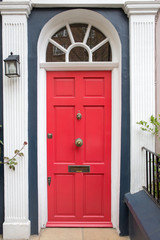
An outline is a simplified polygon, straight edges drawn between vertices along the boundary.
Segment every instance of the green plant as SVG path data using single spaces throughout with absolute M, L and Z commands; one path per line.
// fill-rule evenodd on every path
M 27 144 L 27 142 L 24 142 L 22 147 L 19 151 L 17 148 L 14 152 L 14 156 L 10 158 L 8 157 L 4 157 L 4 162 L 0 161 L 0 164 L 5 164 L 9 165 L 9 168 L 13 170 L 15 170 L 15 165 L 19 164 L 18 163 L 16 157 L 20 156 L 18 157 L 23 157 L 24 155 L 22 151 Z
M 150 133 L 154 135 L 160 139 L 159 133 L 160 129 L 160 113 L 158 116 L 158 119 L 152 115 L 150 116 L 149 123 L 145 121 L 142 120 L 136 123 L 142 127 L 140 127 L 142 131 L 145 131 Z M 158 170 L 158 174 L 157 171 L 157 163 L 153 160 L 155 159 L 151 159 L 152 165 L 154 162 L 154 169 L 155 183 L 154 181 L 155 187 L 155 196 L 157 197 L 158 193 L 157 195 L 158 187 L 160 190 L 160 181 L 158 184 L 159 186 L 157 187 L 157 178 L 159 178 L 160 170 L 159 168 Z M 150 186 L 149 184 L 149 191 L 151 191 L 152 195 L 154 195 L 153 190 L 153 181 Z M 159 153 L 158 155 L 160 155 Z
M 141 130 L 149 132 L 157 136 L 159 136 L 160 124 L 160 113 L 158 116 L 158 119 L 152 115 L 151 116 L 149 120 L 149 123 L 143 120 L 142 120 L 138 122 L 136 123 L 140 125 L 141 125 Z M 159 138 L 160 140 L 160 137 Z
M 20 150 L 16 149 L 14 152 L 14 153 L 13 157 L 9 158 L 10 157 L 4 157 L 4 159 L 3 157 L 4 161 L 0 161 L 0 166 L 1 164 L 5 164 L 9 165 L 9 168 L 13 170 L 15 170 L 15 165 L 19 164 L 18 163 L 16 158 L 19 156 L 19 157 L 23 157 L 24 155 L 22 151 L 27 144 L 27 143 L 28 142 L 24 141 L 23 145 Z M 1 147 L 3 144 L 2 140 L 0 140 L 0 158 L 1 156 L 1 152 L 2 154 Z M 1 128 L 3 126 L 1 125 L 0 125 Z

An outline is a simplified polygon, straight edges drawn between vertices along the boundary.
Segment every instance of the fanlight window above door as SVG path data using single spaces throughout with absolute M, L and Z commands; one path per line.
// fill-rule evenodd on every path
M 49 42 L 47 47 L 46 56 L 46 62 L 93 62 L 112 61 L 112 54 L 111 47 L 109 42 L 109 38 L 104 35 L 103 33 L 93 26 L 79 23 L 73 24 L 68 24 L 55 33 L 52 37 L 48 39 Z

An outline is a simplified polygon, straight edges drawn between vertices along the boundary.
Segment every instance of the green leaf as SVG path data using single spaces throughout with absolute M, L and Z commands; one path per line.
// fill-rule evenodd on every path
M 19 153 L 17 154 L 21 157 L 25 155 L 23 153 Z
M 20 151 L 17 149 L 13 152 L 16 154 Z
M 146 131 L 147 131 L 147 129 L 142 127 L 141 126 L 141 130 Z

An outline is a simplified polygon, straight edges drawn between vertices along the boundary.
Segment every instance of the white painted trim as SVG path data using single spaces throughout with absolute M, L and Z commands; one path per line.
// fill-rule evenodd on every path
M 68 24 L 66 24 L 66 26 L 69 36 L 71 43 L 72 44 L 74 44 L 75 43 L 74 38 L 72 32 L 70 28 L 70 25 Z
M 111 196 L 111 201 L 112 205 L 111 207 L 112 223 L 115 228 L 119 229 L 119 203 L 120 181 L 120 166 L 121 132 L 121 43 L 117 32 L 111 23 L 105 18 L 101 15 L 95 12 L 90 10 L 80 9 L 75 10 L 69 10 L 57 15 L 48 22 L 43 28 L 40 34 L 38 45 L 38 74 L 37 78 L 38 84 L 38 182 L 39 216 L 39 229 L 46 226 L 47 218 L 47 173 L 46 134 L 46 70 L 56 70 L 56 66 L 58 70 L 67 70 L 86 70 L 86 69 L 83 65 L 87 63 L 55 63 L 55 67 L 53 63 L 45 63 L 46 50 L 49 38 L 68 22 L 71 23 L 87 23 L 93 25 L 109 37 L 112 50 L 112 57 L 113 63 L 108 63 L 112 69 L 112 161 L 112 173 L 111 187 L 112 191 Z M 102 63 L 96 63 L 97 65 L 94 70 L 102 70 Z M 104 64 L 103 70 L 107 70 L 107 66 L 105 69 L 105 62 Z M 88 64 L 87 70 L 89 70 L 89 66 Z M 93 68 L 91 66 L 91 71 Z M 116 152 L 115 149 L 115 145 L 116 147 Z M 115 67 L 113 66 L 115 63 Z
M 30 236 L 30 221 L 25 222 L 27 223 L 6 223 L 6 221 L 3 225 L 3 240 L 20 240 L 24 239 L 28 240 Z
M 55 0 L 54 2 L 51 0 L 46 0 L 44 3 L 44 0 L 33 0 L 32 3 L 34 7 L 43 7 L 41 8 L 48 7 L 108 7 L 114 7 L 119 8 L 123 6 L 124 2 L 123 0 L 115 0 L 114 2 L 110 0 L 110 1 L 103 0 L 99 0 L 97 3 L 97 0 L 85 1 L 87 0 L 77 0 L 79 1 L 71 0 L 67 1 L 63 0 Z
M 32 8 L 32 6 L 31 1 L 23 1 L 19 2 L 15 1 L 2 1 L 4 2 L 0 2 L 0 9 L 1 15 L 26 15 L 28 17 L 31 12 Z
M 94 71 L 95 69 L 102 70 L 112 70 L 119 67 L 119 63 L 109 62 L 105 63 L 107 62 L 78 62 L 74 63 L 72 62 L 68 63 L 64 62 L 46 62 L 44 63 L 40 63 L 40 68 L 42 68 L 46 70 L 47 71 L 72 71 L 74 69 L 75 71 L 82 70 L 90 70 Z
M 67 53 L 67 50 L 65 48 L 55 41 L 53 39 L 49 38 L 49 42 L 55 46 L 62 51 L 62 52 Z
M 55 0 L 54 2 L 51 0 L 45 0 L 47 1 L 41 0 L 32 0 L 32 6 L 35 7 L 39 7 L 43 8 L 48 7 L 89 7 L 108 8 L 124 8 L 124 5 L 130 3 L 135 5 L 135 7 L 133 8 L 137 9 L 140 7 L 141 9 L 144 8 L 144 11 L 152 8 L 152 10 L 157 7 L 157 6 L 159 3 L 159 1 L 149 0 L 141 0 L 137 1 L 127 0 L 129 1 L 121 0 L 113 0 L 115 1 L 109 0 L 98 0 L 100 1 L 94 0 L 76 0 L 78 1 L 72 0 Z M 145 5 L 147 4 L 150 6 L 145 9 Z M 140 6 L 143 5 L 143 7 Z
M 85 35 L 83 42 L 85 44 L 86 44 L 90 33 L 91 27 L 93 25 L 89 24 L 86 32 Z
M 92 53 L 90 49 L 87 45 L 82 42 L 77 42 L 73 44 L 68 47 L 66 57 L 66 62 L 69 62 L 69 55 L 71 50 L 75 47 L 81 47 L 86 49 L 88 53 L 89 57 L 89 62 L 92 62 Z
M 158 1 L 126 1 L 125 5 L 124 6 L 124 10 L 125 12 L 128 16 L 133 15 L 156 15 L 160 7 L 160 2 Z
M 0 8 L 1 14 L 11 15 L 12 14 L 17 15 L 24 14 L 29 15 L 32 9 L 32 7 L 44 8 L 67 7 L 89 7 L 96 8 L 94 7 L 103 8 L 123 8 L 126 14 L 129 16 L 132 14 L 156 14 L 158 10 L 160 7 L 160 1 L 148 0 L 133 1 L 131 0 L 126 1 L 124 0 L 113 0 L 115 1 L 107 0 L 76 0 L 78 1 L 72 0 L 54 0 L 56 1 L 50 0 L 31 0 L 33 1 L 20 0 L 14 1 L 16 0 L 3 0 L 0 4 Z
M 91 53 L 95 52 L 97 50 L 101 47 L 110 40 L 107 38 L 105 39 L 98 44 L 94 47 L 91 49 Z

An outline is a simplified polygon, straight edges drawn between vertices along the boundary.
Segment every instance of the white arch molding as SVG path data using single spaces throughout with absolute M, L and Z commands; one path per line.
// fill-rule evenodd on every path
M 37 74 L 38 82 L 37 86 L 38 96 L 38 167 L 38 191 L 39 213 L 39 229 L 45 227 L 47 222 L 47 154 L 46 148 L 47 144 L 46 122 L 46 70 L 54 71 L 85 70 L 112 70 L 112 144 L 111 167 L 111 215 L 113 227 L 119 231 L 119 203 L 120 181 L 120 159 L 121 137 L 121 43 L 117 32 L 112 24 L 104 17 L 95 11 L 80 9 L 76 9 L 63 12 L 55 16 L 48 22 L 46 24 L 41 31 L 38 42 L 38 70 Z M 108 37 L 109 39 L 112 50 L 112 62 L 98 62 L 66 63 L 68 62 L 60 63 L 46 63 L 46 51 L 49 38 L 66 24 L 67 21 L 68 24 L 77 23 L 86 23 L 90 24 L 98 29 Z

